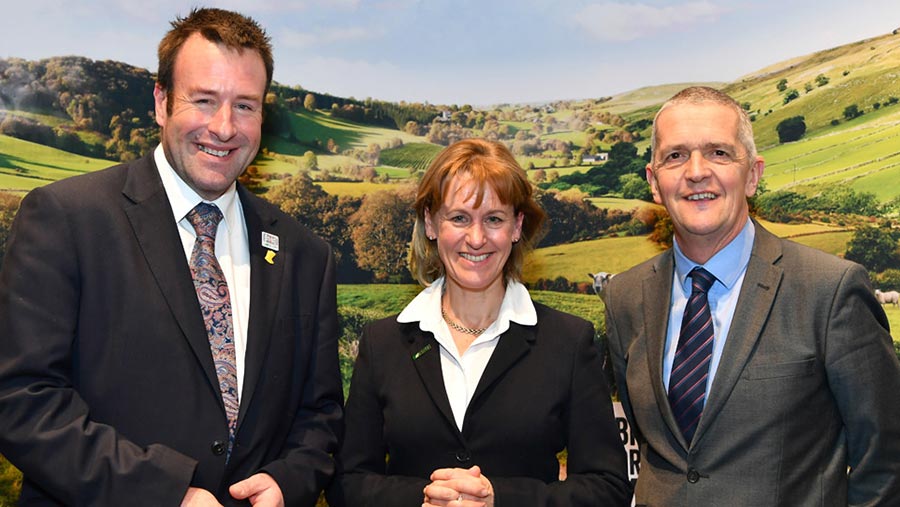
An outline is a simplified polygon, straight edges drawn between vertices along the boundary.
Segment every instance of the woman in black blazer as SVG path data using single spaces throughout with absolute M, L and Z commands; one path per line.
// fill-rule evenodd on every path
M 613 416 L 610 395 L 593 341 L 593 327 L 587 321 L 532 302 L 520 279 L 525 254 L 535 246 L 544 218 L 526 175 L 503 144 L 470 138 L 450 146 L 439 154 L 421 180 L 415 204 L 416 218 L 410 255 L 410 270 L 426 287 L 398 316 L 370 323 L 363 331 L 345 413 L 345 438 L 339 459 L 342 469 L 328 494 L 332 506 L 438 506 L 461 507 L 583 506 L 628 505 L 632 494 L 625 470 L 625 456 Z M 567 448 L 567 477 L 561 481 L 557 453 Z

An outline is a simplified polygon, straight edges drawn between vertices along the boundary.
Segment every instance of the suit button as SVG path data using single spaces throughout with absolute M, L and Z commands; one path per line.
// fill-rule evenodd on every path
M 456 460 L 460 463 L 464 464 L 470 461 L 471 460 L 471 456 L 469 452 L 464 450 L 463 450 L 456 452 Z
M 696 483 L 700 480 L 700 475 L 698 471 L 694 469 L 690 469 L 688 472 L 687 477 L 688 482 L 692 483 Z
M 223 455 L 226 450 L 226 443 L 219 440 L 215 440 L 211 445 L 211 450 L 214 455 L 219 456 Z

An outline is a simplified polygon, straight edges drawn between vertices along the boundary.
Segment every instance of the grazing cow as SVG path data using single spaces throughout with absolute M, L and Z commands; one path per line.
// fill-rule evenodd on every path
M 598 296 L 602 299 L 604 299 L 603 293 L 607 285 L 611 279 L 616 274 L 604 272 L 599 272 L 595 274 L 588 274 L 592 279 L 593 283 L 592 284 L 593 289 Z
M 876 288 L 875 293 L 876 298 L 880 304 L 891 304 L 900 307 L 900 294 L 896 291 L 891 291 L 883 292 Z

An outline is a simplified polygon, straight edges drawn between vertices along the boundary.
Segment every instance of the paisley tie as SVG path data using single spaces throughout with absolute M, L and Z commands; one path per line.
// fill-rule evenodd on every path
M 225 277 L 215 255 L 215 237 L 218 225 L 224 216 L 215 205 L 200 202 L 187 216 L 197 235 L 190 260 L 190 267 L 195 288 L 206 327 L 210 347 L 228 422 L 229 434 L 229 443 L 226 453 L 226 463 L 230 456 L 234 443 L 239 406 L 232 314 L 229 292 Z

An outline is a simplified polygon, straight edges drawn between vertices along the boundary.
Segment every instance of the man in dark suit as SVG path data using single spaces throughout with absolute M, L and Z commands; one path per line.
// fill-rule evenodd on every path
M 749 217 L 747 197 L 754 195 L 765 164 L 755 149 L 749 117 L 734 100 L 713 88 L 695 87 L 683 90 L 665 103 L 655 118 L 652 143 L 653 158 L 646 171 L 655 201 L 667 207 L 675 232 L 674 248 L 614 278 L 606 289 L 607 328 L 620 397 L 640 440 L 641 468 L 636 487 L 636 505 L 693 506 L 795 506 L 899 505 L 900 497 L 900 373 L 885 315 L 876 301 L 863 267 L 774 236 Z
M 200 9 L 176 21 L 159 46 L 160 67 L 154 95 L 157 121 L 162 129 L 162 145 L 142 160 L 37 188 L 22 201 L 0 277 L 0 451 L 25 473 L 20 505 L 162 506 L 167 505 L 313 505 L 331 476 L 343 410 L 337 355 L 337 328 L 334 265 L 330 248 L 303 226 L 234 182 L 256 155 L 260 141 L 264 98 L 272 77 L 271 47 L 264 31 L 250 18 L 219 9 Z

